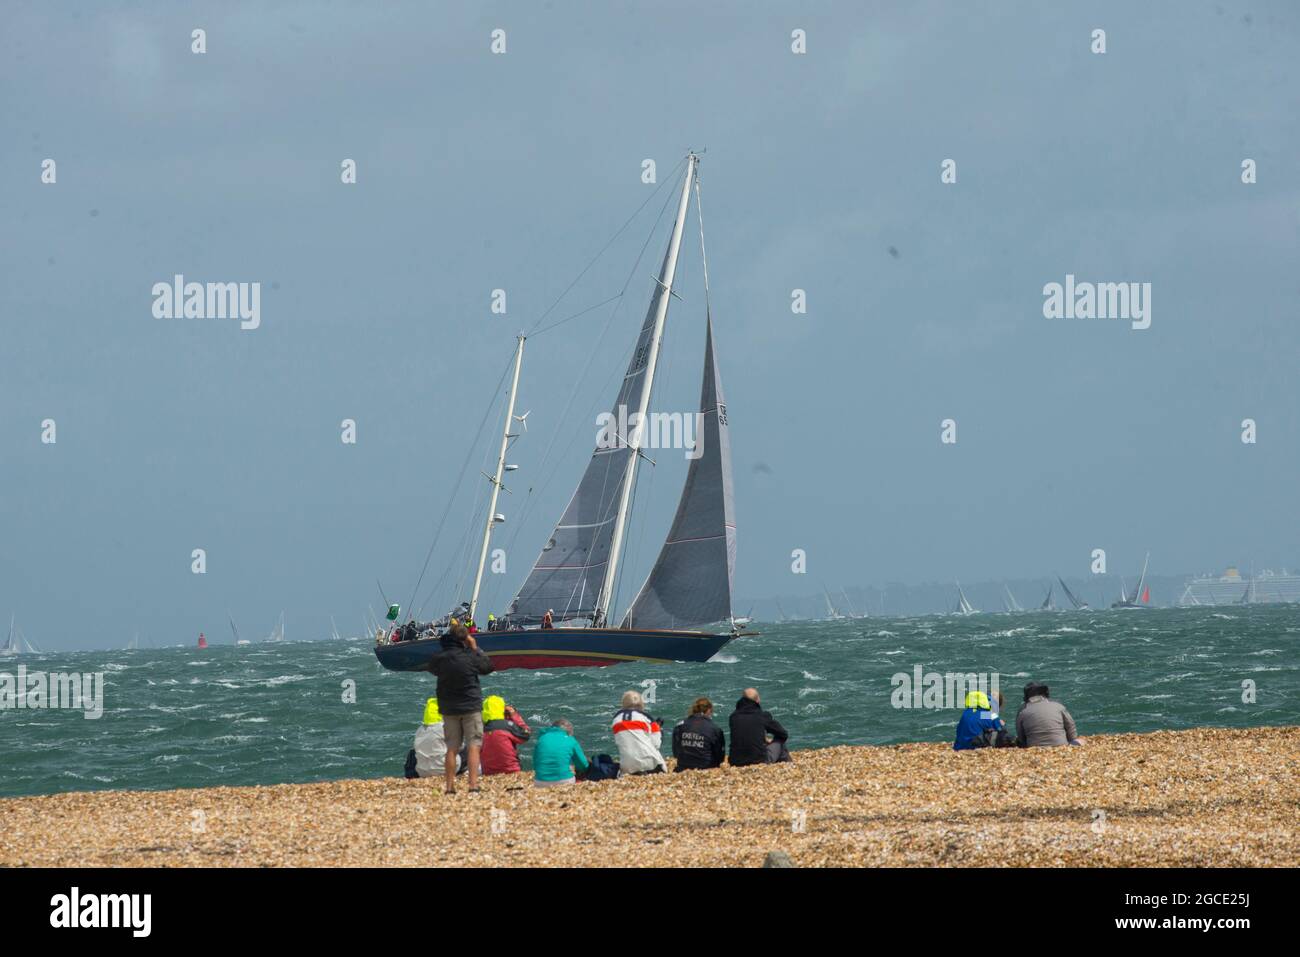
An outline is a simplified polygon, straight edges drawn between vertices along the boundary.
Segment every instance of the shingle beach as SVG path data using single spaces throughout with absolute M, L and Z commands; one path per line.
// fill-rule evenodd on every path
M 1090 737 L 1084 747 L 954 753 L 946 744 L 918 744 L 797 751 L 792 764 L 637 777 L 557 789 L 535 790 L 525 774 L 485 778 L 482 793 L 443 795 L 440 781 L 391 779 L 160 791 L 85 792 L 0 800 L 0 865 L 14 866 L 760 866 L 770 850 L 786 852 L 795 866 L 1295 866 L 1300 864 L 1300 727 L 1233 730 L 1216 728 Z

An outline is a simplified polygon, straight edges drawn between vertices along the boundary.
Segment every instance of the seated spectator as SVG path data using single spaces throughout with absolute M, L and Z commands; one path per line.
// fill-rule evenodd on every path
M 535 743 L 533 761 L 536 787 L 549 787 L 576 783 L 576 775 L 585 772 L 589 763 L 582 749 L 574 737 L 572 724 L 568 720 L 560 718 L 540 733 Z
M 445 768 L 446 750 L 443 721 L 436 698 L 428 698 L 421 725 L 415 734 L 414 747 L 408 754 L 406 765 L 406 778 L 435 777 L 444 773 Z M 456 769 L 458 774 L 465 770 L 465 753 L 456 754 Z
M 1074 720 L 1062 704 L 1050 699 L 1048 686 L 1040 682 L 1032 681 L 1024 687 L 1024 703 L 1016 716 L 1017 745 L 1024 747 L 1081 745 L 1084 740 L 1078 737 Z
M 965 699 L 965 709 L 959 719 L 956 730 L 954 749 L 959 751 L 998 746 L 999 738 L 1006 740 L 1005 725 L 997 711 L 993 710 L 988 695 L 978 689 L 967 692 Z
M 518 747 L 529 739 L 531 730 L 520 715 L 498 695 L 492 695 L 485 698 L 483 703 L 484 741 L 481 752 L 482 774 L 487 775 L 517 773 L 521 770 L 518 754 Z
M 643 711 L 644 705 L 642 696 L 637 691 L 628 691 L 623 694 L 621 709 L 613 716 L 612 729 L 619 752 L 620 775 L 658 773 L 666 770 L 666 762 L 661 753 L 661 733 L 660 724 Z
M 688 716 L 673 728 L 672 751 L 676 761 L 674 771 L 692 769 L 710 769 L 719 767 L 724 759 L 726 750 L 724 733 L 713 721 L 713 707 L 709 698 L 699 698 L 693 705 Z
M 744 691 L 729 719 L 731 738 L 729 762 L 732 766 L 742 766 L 790 761 L 790 756 L 786 748 L 788 733 L 767 711 L 762 710 L 759 692 L 752 687 Z

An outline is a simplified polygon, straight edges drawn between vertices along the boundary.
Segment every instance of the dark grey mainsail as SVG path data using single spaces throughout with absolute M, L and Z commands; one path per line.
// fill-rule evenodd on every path
M 674 521 L 653 569 L 623 618 L 622 627 L 649 629 L 686 629 L 730 619 L 736 543 L 730 444 L 725 400 L 715 356 L 711 320 L 706 320 L 706 344 L 700 406 L 702 425 L 696 440 L 703 443 L 699 456 L 691 461 Z
M 595 448 L 585 472 L 563 514 L 511 606 L 510 615 L 522 623 L 539 621 L 548 610 L 554 609 L 556 622 L 569 618 L 591 618 L 596 610 L 610 554 L 611 542 L 631 453 L 626 436 L 621 436 L 616 448 Z M 612 411 L 615 422 L 627 421 L 630 412 L 635 412 L 651 349 L 660 297 L 665 296 L 663 285 L 656 282 L 647 314 Z M 619 408 L 629 410 L 619 419 Z
M 575 493 L 510 608 L 510 615 L 521 624 L 538 623 L 548 610 L 554 610 L 556 622 L 585 617 L 600 627 L 608 611 L 634 483 L 637 460 L 674 279 L 683 229 L 696 170 L 697 156 L 689 154 L 673 227 L 649 307 L 610 416 L 620 431 L 613 442 L 599 442 Z

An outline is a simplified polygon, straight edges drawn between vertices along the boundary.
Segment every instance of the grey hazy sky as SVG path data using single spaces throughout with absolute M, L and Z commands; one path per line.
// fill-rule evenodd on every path
M 640 182 L 640 161 L 654 157 L 664 178 L 688 147 L 701 148 L 713 304 L 735 454 L 741 596 L 804 592 L 841 584 L 1084 573 L 1091 548 L 1107 547 L 1112 571 L 1134 575 L 1147 548 L 1158 573 L 1217 569 L 1230 562 L 1299 566 L 1300 10 L 1292 3 L 1212 4 L 830 3 L 274 4 L 5 4 L 0 53 L 0 612 L 15 611 L 31 636 L 53 648 L 122 643 L 137 629 L 160 642 L 227 635 L 226 610 L 254 637 L 286 609 L 291 638 L 359 628 L 377 576 L 405 604 L 465 450 L 513 343 L 652 189 Z M 530 341 L 519 402 L 534 411 L 506 511 L 510 568 L 487 593 L 499 609 L 520 582 L 577 480 L 644 310 L 661 229 L 604 339 L 608 307 Z M 151 317 L 151 286 L 177 272 L 197 281 L 261 281 L 262 328 Z M 660 408 L 687 409 L 696 401 L 703 336 L 698 244 L 689 239 L 669 328 Z M 1041 287 L 1070 273 L 1087 280 L 1152 282 L 1153 325 L 1043 319 Z M 628 575 L 639 581 L 670 521 L 684 463 L 662 456 L 634 527 Z M 563 316 L 618 292 L 654 216 L 640 218 L 554 315 Z M 431 570 L 440 576 L 468 522 L 458 511 Z M 556 422 L 587 358 L 594 356 L 565 423 Z M 809 552 L 807 580 L 789 574 L 794 547 Z M 942 418 L 958 420 L 958 445 L 939 444 Z M 508 290 L 508 316 L 488 312 L 494 287 Z M 358 160 L 359 184 L 339 184 L 342 159 Z M 509 53 L 490 55 L 489 31 L 506 29 Z M 1240 443 L 1242 418 L 1259 421 L 1258 445 Z M 794 287 L 808 290 L 809 315 L 790 314 Z M 358 446 L 339 442 L 344 417 L 358 420 Z M 189 573 L 194 547 L 208 549 L 208 574 Z M 39 183 L 43 158 L 58 161 L 58 185 Z M 58 445 L 40 444 L 43 418 L 58 421 Z M 208 53 L 190 53 L 192 28 L 207 29 Z M 944 158 L 958 161 L 957 185 L 939 183 Z M 808 54 L 789 52 L 793 28 L 807 30 Z M 1258 184 L 1239 182 L 1245 157 L 1258 161 Z M 1107 54 L 1088 51 L 1095 27 L 1107 30 Z

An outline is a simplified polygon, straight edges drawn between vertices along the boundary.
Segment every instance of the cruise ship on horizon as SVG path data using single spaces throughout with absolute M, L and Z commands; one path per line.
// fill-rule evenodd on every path
M 1179 607 L 1207 605 L 1285 603 L 1300 602 L 1300 574 L 1294 574 L 1283 568 L 1280 573 L 1267 569 L 1244 578 L 1236 566 L 1229 565 L 1221 576 L 1205 575 L 1188 579 L 1185 583 L 1185 588 L 1177 603 Z

